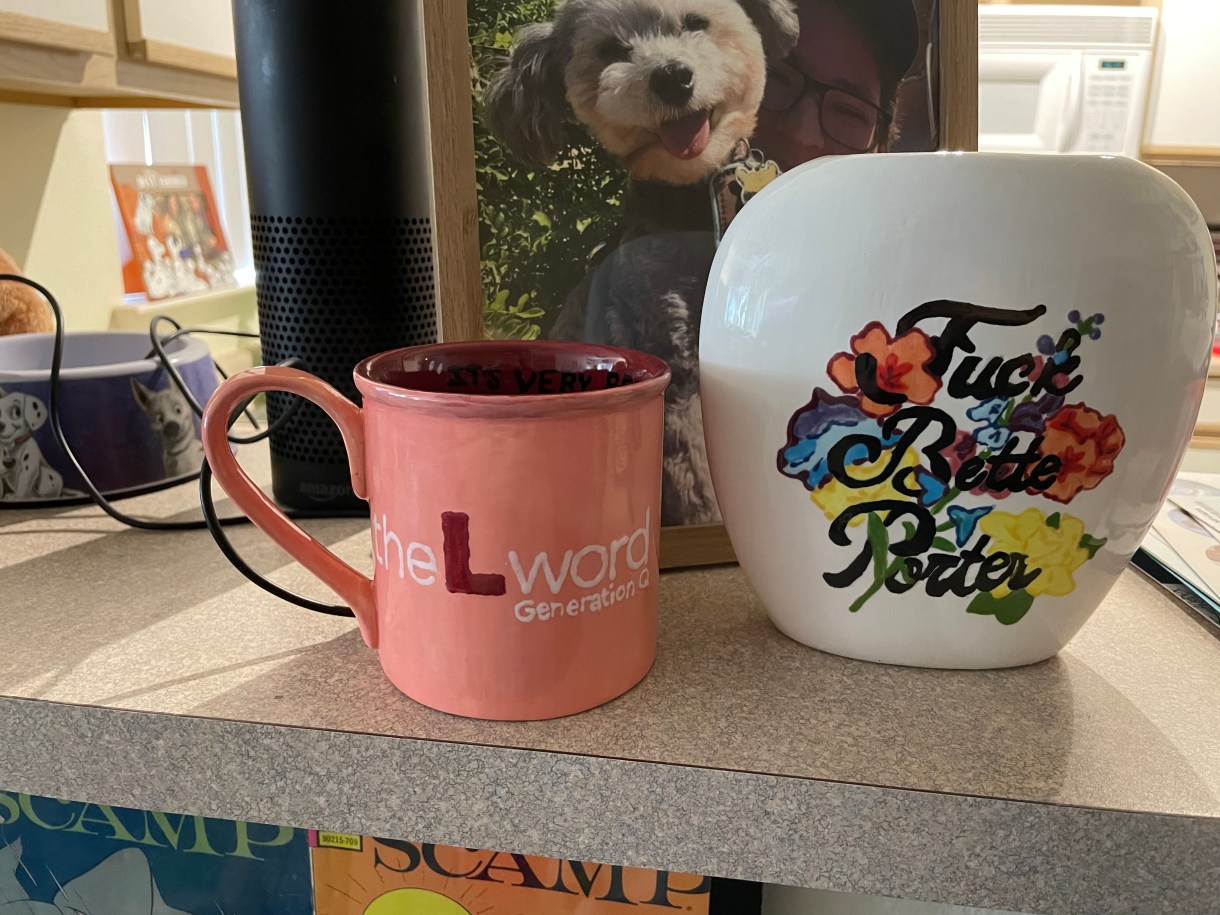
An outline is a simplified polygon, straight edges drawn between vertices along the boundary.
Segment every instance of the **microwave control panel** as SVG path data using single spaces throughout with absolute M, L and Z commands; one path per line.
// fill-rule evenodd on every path
M 1140 125 L 1131 123 L 1139 108 L 1138 102 L 1143 84 L 1144 59 L 1142 55 L 1102 55 L 1086 54 L 1083 59 L 1083 90 L 1080 134 L 1073 151 L 1081 152 L 1138 155 L 1138 149 L 1129 149 L 1128 139 L 1138 135 Z

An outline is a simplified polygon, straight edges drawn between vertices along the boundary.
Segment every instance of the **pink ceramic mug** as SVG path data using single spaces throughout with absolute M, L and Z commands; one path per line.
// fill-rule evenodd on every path
M 655 657 L 663 393 L 670 377 L 663 361 L 644 354 L 591 344 L 481 342 L 432 345 L 383 353 L 363 361 L 353 373 L 365 406 L 358 408 L 322 380 L 293 368 L 261 367 L 232 376 L 210 399 L 203 420 L 203 441 L 214 474 L 231 498 L 254 522 L 351 605 L 366 643 L 377 650 L 386 676 L 408 696 L 439 711 L 504 721 L 559 717 L 595 707 L 624 693 L 645 677 Z M 372 581 L 347 565 L 289 520 L 240 468 L 225 440 L 226 420 L 244 399 L 265 391 L 288 391 L 316 403 L 339 425 L 349 454 L 354 492 L 370 503 L 375 573 Z

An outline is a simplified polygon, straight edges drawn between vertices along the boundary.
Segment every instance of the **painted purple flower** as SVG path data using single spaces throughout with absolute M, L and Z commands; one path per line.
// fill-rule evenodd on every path
M 959 429 L 956 433 L 954 441 L 939 452 L 949 464 L 950 474 L 955 475 L 965 461 L 974 456 L 977 450 L 975 439 L 969 431 Z
M 1075 324 L 1080 323 L 1081 319 L 1081 315 L 1078 310 L 1072 309 L 1068 314 L 1068 319 L 1070 323 Z
M 1045 356 L 1050 356 L 1054 354 L 1056 350 L 1056 344 L 1052 337 L 1044 334 L 1038 338 L 1037 343 L 1038 352 Z
M 789 426 L 788 444 L 778 454 L 779 471 L 787 476 L 802 480 L 808 489 L 815 490 L 829 477 L 828 459 L 834 446 L 848 436 L 873 437 L 887 446 L 896 443 L 898 436 L 883 437 L 877 420 L 865 414 L 855 396 L 836 397 L 819 388 L 814 390 L 811 401 L 793 416 Z M 867 449 L 862 445 L 853 445 L 845 454 L 845 463 L 857 463 L 867 459 Z
M 795 437 L 801 439 L 816 438 L 824 434 L 832 425 L 854 425 L 867 419 L 854 396 L 838 398 L 828 396 L 818 388 L 814 393 L 811 403 L 797 415 L 792 424 L 792 431 Z
M 1057 395 L 1047 394 L 1036 401 L 1023 403 L 1016 406 L 1008 422 L 1008 428 L 1014 432 L 1022 432 L 1040 434 L 1044 431 L 1047 419 L 1061 408 L 1065 401 L 1064 397 Z

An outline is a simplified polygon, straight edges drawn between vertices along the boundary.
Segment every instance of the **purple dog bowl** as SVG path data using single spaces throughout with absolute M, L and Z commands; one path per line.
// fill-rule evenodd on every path
M 68 443 L 96 487 L 108 496 L 132 495 L 188 479 L 199 471 L 203 454 L 199 438 L 199 422 L 156 358 L 146 358 L 151 348 L 147 334 L 130 332 L 83 332 L 66 334 L 64 361 L 60 376 L 60 419 Z M 0 337 L 0 507 L 28 507 L 88 501 L 84 484 L 53 436 L 49 414 L 50 395 L 49 372 L 54 336 L 48 333 Z M 186 336 L 169 344 L 166 351 L 198 402 L 205 403 L 218 384 L 207 345 Z

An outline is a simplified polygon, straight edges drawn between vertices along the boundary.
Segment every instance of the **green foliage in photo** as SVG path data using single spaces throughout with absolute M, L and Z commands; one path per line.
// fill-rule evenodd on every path
M 488 81 L 506 63 L 514 35 L 526 24 L 550 21 L 556 0 L 468 0 L 468 18 L 472 57 L 472 85 L 485 330 L 489 337 L 531 339 L 546 335 L 568 293 L 582 280 L 594 252 L 614 237 L 627 180 L 619 164 L 574 123 L 569 129 L 569 145 L 556 162 L 547 167 L 524 162 L 493 140 L 484 125 L 482 96 Z

